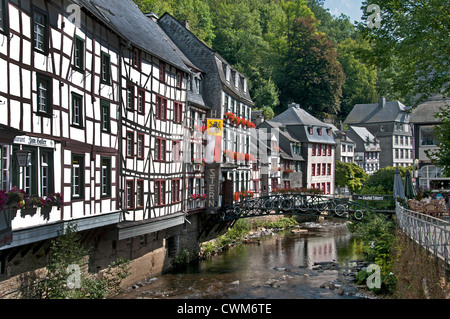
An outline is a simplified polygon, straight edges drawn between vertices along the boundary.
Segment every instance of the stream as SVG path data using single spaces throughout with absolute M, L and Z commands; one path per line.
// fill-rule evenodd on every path
M 363 261 L 359 242 L 350 234 L 345 221 L 324 220 L 326 221 L 302 223 L 300 227 L 308 233 L 296 233 L 291 230 L 286 230 L 259 237 L 254 243 L 238 245 L 222 253 L 201 261 L 182 270 L 175 271 L 141 282 L 116 297 L 122 299 L 293 299 L 349 299 L 370 298 L 356 286 L 354 278 L 359 268 L 369 265 Z

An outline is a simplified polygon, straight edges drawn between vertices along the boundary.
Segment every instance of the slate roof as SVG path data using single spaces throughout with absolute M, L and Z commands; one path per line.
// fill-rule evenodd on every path
M 259 126 L 257 127 L 264 127 L 262 128 L 269 126 L 274 129 L 279 133 L 279 135 L 285 138 L 290 142 L 295 143 L 301 143 L 301 141 L 295 138 L 287 131 L 285 131 L 285 126 L 284 128 L 283 124 L 272 121 L 265 121 Z M 299 161 L 304 161 L 303 155 L 299 154 L 293 154 L 291 149 L 288 150 L 288 151 L 281 149 L 280 154 L 280 156 L 286 159 L 294 160 Z M 282 148 L 284 143 L 280 143 L 280 140 L 279 144 Z
M 329 124 L 331 127 L 334 135 L 336 139 L 343 140 L 341 141 L 346 141 L 346 142 L 355 144 L 355 142 L 348 137 L 345 131 L 341 130 L 338 129 L 335 125 L 331 124 Z
M 391 102 L 384 102 L 384 107 L 380 103 L 366 104 L 356 104 L 348 115 L 344 122 L 348 124 L 378 123 L 387 122 L 404 122 L 408 123 L 409 119 L 407 112 L 411 108 L 404 105 L 399 101 Z
M 300 108 L 295 107 L 291 107 L 279 115 L 272 119 L 273 122 L 277 122 L 281 123 L 285 125 L 296 125 L 301 124 L 305 125 L 314 126 L 330 127 L 329 125 L 319 120 L 304 110 Z
M 144 15 L 132 0 L 75 0 L 75 2 L 90 12 L 104 23 L 120 36 L 124 39 L 130 41 L 131 44 L 176 67 L 186 72 L 190 71 L 185 64 L 187 58 L 174 48 L 169 42 L 168 37 L 156 22 Z
M 373 135 L 364 127 L 350 126 L 348 131 L 346 131 L 347 135 L 351 137 L 354 142 L 356 143 L 355 152 L 368 151 L 381 151 L 381 147 L 378 143 L 378 146 L 366 145 L 368 137 L 370 141 L 371 142 L 379 142 L 374 135 Z
M 217 65 L 218 74 L 222 83 L 224 90 L 228 93 L 236 97 L 243 99 L 248 105 L 253 106 L 254 104 L 250 96 L 248 88 L 244 91 L 244 83 L 243 85 L 244 76 L 230 66 L 228 62 L 219 54 L 216 51 L 215 54 L 216 58 L 215 61 Z M 226 75 L 226 69 L 228 65 L 231 70 L 230 80 L 227 82 Z M 237 86 L 235 81 L 236 79 L 236 72 L 238 75 L 238 81 Z
M 351 126 L 351 128 L 365 143 L 368 139 L 372 142 L 377 140 L 373 134 L 372 134 L 364 127 Z
M 418 124 L 435 123 L 439 123 L 442 121 L 434 116 L 440 111 L 440 107 L 444 107 L 446 105 L 450 105 L 450 99 L 442 99 L 440 100 L 433 100 L 424 102 L 420 104 L 412 110 L 410 123 Z

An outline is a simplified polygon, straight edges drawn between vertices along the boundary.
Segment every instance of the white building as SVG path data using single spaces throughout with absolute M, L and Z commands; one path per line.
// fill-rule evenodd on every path
M 354 155 L 355 157 L 355 163 L 359 165 L 367 174 L 371 175 L 379 169 L 380 167 L 381 150 L 380 143 L 376 137 L 374 136 L 364 127 L 350 126 L 346 132 L 345 130 L 347 136 L 356 143 Z

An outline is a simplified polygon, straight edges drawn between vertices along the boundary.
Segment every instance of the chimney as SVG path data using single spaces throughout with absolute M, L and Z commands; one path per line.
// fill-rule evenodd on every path
M 190 30 L 190 28 L 189 21 L 187 20 L 185 20 L 184 23 L 185 28 L 188 30 Z
M 386 98 L 384 97 L 380 97 L 378 101 L 378 107 L 380 108 L 384 108 L 386 103 Z
M 149 13 L 144 13 L 145 16 L 151 19 L 155 22 L 157 22 L 158 18 L 159 19 L 157 15 L 156 14 L 152 12 L 147 12 Z
M 295 108 L 299 109 L 300 107 L 300 105 L 296 103 L 290 103 L 289 105 L 288 103 L 288 108 Z
M 251 118 L 255 125 L 256 126 L 257 126 L 265 121 L 265 119 L 263 111 L 252 111 L 251 114 Z

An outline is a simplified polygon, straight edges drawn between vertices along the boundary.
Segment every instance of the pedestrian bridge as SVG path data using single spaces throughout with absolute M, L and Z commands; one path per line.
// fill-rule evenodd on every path
M 272 215 L 303 215 L 324 216 L 344 218 L 349 218 L 359 220 L 363 219 L 365 213 L 371 211 L 381 213 L 395 213 L 395 205 L 392 196 L 384 196 L 381 201 L 376 201 L 364 200 L 368 195 L 359 195 L 361 197 L 343 198 L 326 195 L 294 194 L 287 195 L 274 195 L 255 198 L 247 198 L 236 202 L 220 210 L 218 221 L 229 221 L 244 218 Z

